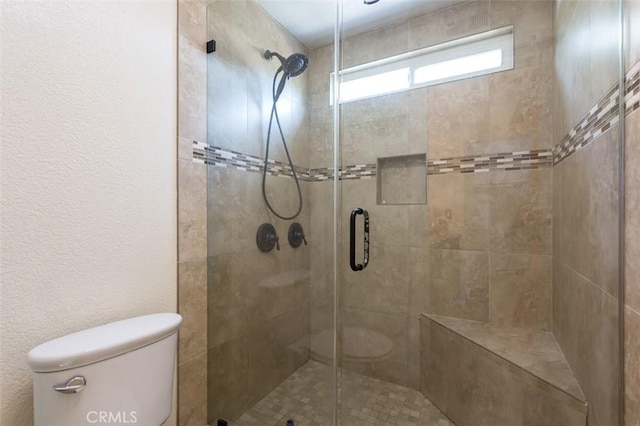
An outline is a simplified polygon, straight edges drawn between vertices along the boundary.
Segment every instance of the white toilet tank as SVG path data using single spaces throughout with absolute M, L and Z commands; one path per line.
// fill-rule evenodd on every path
M 124 425 L 159 426 L 168 418 L 171 410 L 174 369 L 177 344 L 177 331 L 182 319 L 180 315 L 173 313 L 162 313 L 138 317 L 112 323 L 78 332 L 47 342 L 32 349 L 28 355 L 28 364 L 34 372 L 34 425 L 39 426 Z

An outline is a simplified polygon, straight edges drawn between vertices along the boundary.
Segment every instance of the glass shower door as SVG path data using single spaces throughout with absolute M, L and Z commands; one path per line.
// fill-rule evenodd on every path
M 334 208 L 332 107 L 325 93 L 332 67 L 335 2 L 219 0 L 208 6 L 207 100 L 208 140 L 194 145 L 208 172 L 208 421 L 212 426 L 223 420 L 233 424 L 285 424 L 290 418 L 300 425 L 325 425 L 334 423 L 336 390 L 334 304 Z M 311 33 L 299 22 L 300 16 L 327 18 Z
M 618 304 L 622 297 L 619 263 L 620 142 L 618 1 L 379 1 L 217 0 L 208 7 L 208 140 L 194 142 L 194 153 L 208 168 L 208 418 L 213 426 L 220 418 L 235 424 L 284 424 L 291 418 L 299 425 L 362 424 L 520 424 L 526 419 L 534 424 L 584 424 L 587 415 L 601 424 L 618 424 L 621 380 Z
M 380 24 L 374 8 L 386 5 L 343 2 L 344 25 L 341 38 L 340 117 L 341 218 L 342 223 L 340 280 L 341 288 L 341 387 L 340 416 L 343 425 L 377 422 L 392 424 L 437 424 L 439 418 L 446 420 L 435 407 L 428 413 L 428 402 L 419 391 L 419 317 L 427 300 L 423 283 L 427 278 L 427 131 L 426 89 L 405 90 L 402 85 L 408 81 L 401 65 L 393 65 L 394 57 L 408 52 L 408 25 L 398 19 L 409 11 L 390 11 L 387 23 Z M 370 14 L 372 21 L 356 26 L 356 16 Z M 424 8 L 427 2 L 413 2 L 412 8 Z
M 619 1 L 501 1 L 435 2 L 418 0 L 406 3 L 343 1 L 339 49 L 340 57 L 336 88 L 339 106 L 340 219 L 339 320 L 341 383 L 339 415 L 342 424 L 473 425 L 518 424 L 587 424 L 617 424 L 621 423 L 620 301 L 622 297 L 620 262 L 620 90 Z

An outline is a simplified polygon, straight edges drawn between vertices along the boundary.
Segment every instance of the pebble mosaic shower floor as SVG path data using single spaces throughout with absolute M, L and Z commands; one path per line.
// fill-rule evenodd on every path
M 452 422 L 418 391 L 344 370 L 342 379 L 343 401 L 341 424 L 345 426 L 376 426 L 387 425 L 410 426 L 455 426 Z M 309 361 L 235 422 L 234 426 L 260 425 L 284 426 L 289 418 L 295 421 L 296 426 L 326 426 L 331 424 L 331 367 L 315 361 Z

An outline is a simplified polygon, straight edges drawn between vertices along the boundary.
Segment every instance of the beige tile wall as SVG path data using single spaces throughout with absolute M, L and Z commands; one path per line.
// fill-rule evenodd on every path
M 553 330 L 589 402 L 589 424 L 609 425 L 618 423 L 618 375 L 619 371 L 618 312 L 618 140 L 620 128 L 616 126 L 553 169 Z M 575 126 L 604 94 L 618 82 L 617 57 L 617 1 L 556 1 L 554 16 L 556 40 L 555 47 L 555 141 L 559 142 L 571 127 Z
M 333 180 L 323 182 L 311 182 L 308 187 L 309 223 L 307 238 L 311 248 L 309 268 L 311 289 L 310 298 L 310 325 L 312 337 L 310 343 L 310 358 L 325 363 L 331 363 L 333 351 L 333 340 L 322 336 L 330 336 L 334 329 L 334 267 L 333 230 L 335 209 Z M 310 65 L 308 69 L 308 99 L 307 108 L 309 112 L 309 157 L 308 161 L 309 167 L 316 168 L 332 167 L 334 154 L 333 149 L 333 110 L 329 103 L 329 74 L 333 68 L 333 59 L 334 51 L 333 44 L 310 50 L 309 55 Z
M 378 364 L 352 366 L 365 373 L 417 387 L 418 354 L 417 317 L 424 310 L 511 325 L 548 329 L 550 325 L 551 225 L 550 171 L 545 170 L 486 176 L 438 176 L 429 180 L 429 206 L 396 207 L 375 205 L 375 182 L 365 180 L 344 182 L 344 218 L 352 206 L 366 203 L 379 226 L 372 225 L 373 252 L 390 263 L 367 268 L 370 277 L 350 280 L 351 271 L 345 271 L 346 323 L 385 332 L 395 344 L 394 356 Z M 559 2 L 556 11 L 559 38 L 555 69 L 573 70 L 574 80 L 559 75 L 554 110 L 563 112 L 552 127 L 551 120 L 551 2 L 470 2 L 345 42 L 345 64 L 355 64 L 507 24 L 516 24 L 517 70 L 403 94 L 351 104 L 343 110 L 343 164 L 372 162 L 379 156 L 428 152 L 429 158 L 548 147 L 589 109 L 611 73 L 581 41 L 569 48 L 562 41 L 572 23 L 589 21 L 592 32 L 606 25 L 611 12 L 606 2 L 571 10 L 571 2 Z M 206 16 L 206 4 L 200 1 L 179 2 L 179 67 L 180 311 L 185 317 L 179 353 L 180 424 L 206 424 L 206 379 L 206 276 L 206 169 L 191 163 L 190 140 L 206 140 Z M 286 317 L 276 308 L 259 302 L 279 299 L 272 288 L 262 289 L 228 312 L 216 298 L 208 298 L 215 319 L 240 328 L 211 327 L 219 342 L 208 351 L 224 367 L 209 371 L 209 380 L 222 384 L 217 392 L 233 394 L 215 409 L 237 413 L 268 388 L 251 395 L 243 391 L 260 376 L 292 368 L 303 359 L 284 349 L 303 329 L 284 331 L 280 340 L 263 338 L 277 335 L 279 328 L 267 318 L 290 318 L 304 325 L 303 309 L 286 310 Z M 332 46 L 311 50 L 308 79 L 294 79 L 283 99 L 293 105 L 294 117 L 285 117 L 295 157 L 304 159 L 296 164 L 327 168 L 332 158 L 332 127 L 326 80 L 332 61 Z M 299 265 L 308 264 L 311 288 L 310 328 L 315 331 L 331 327 L 330 231 L 332 224 L 332 183 L 313 183 L 306 188 L 309 254 Z M 223 120 L 225 110 L 209 115 L 218 131 L 209 143 L 261 156 L 266 123 L 258 119 L 259 111 L 269 99 L 267 73 L 258 73 L 259 84 L 237 87 L 236 81 L 257 76 L 244 74 L 220 82 L 234 103 L 226 109 L 243 112 Z M 252 242 L 252 232 L 243 233 L 242 221 L 258 221 L 267 214 L 250 207 L 260 194 L 246 192 L 229 200 L 246 209 L 246 218 L 224 217 L 237 241 L 209 231 L 209 246 L 225 248 L 208 262 L 224 262 L 224 268 L 212 271 L 233 271 L 233 256 Z M 257 53 L 277 45 L 283 54 L 302 49 L 279 37 L 277 26 L 245 20 L 252 33 L 263 34 L 269 45 L 232 38 L 219 55 L 237 47 L 254 67 L 263 64 Z M 603 295 L 611 288 L 611 260 L 585 274 L 606 283 L 599 287 L 574 287 Z M 438 265 L 439 280 L 453 280 L 459 284 L 454 295 L 449 287 L 425 286 L 427 276 Z M 611 298 L 583 296 L 586 304 L 610 317 Z M 235 4 L 233 13 L 260 13 L 252 3 Z M 637 307 L 627 306 L 628 336 L 632 335 Z M 260 357 L 266 350 L 288 367 L 266 366 L 275 358 Z M 602 54 L 609 52 L 610 39 L 595 40 Z M 236 182 L 239 190 L 257 186 L 234 178 L 220 183 Z M 633 376 L 629 377 L 627 399 L 636 398 Z M 561 262 L 555 261 L 554 274 L 570 274 Z M 604 328 L 592 335 L 600 342 L 609 335 Z M 305 296 L 302 290 L 291 297 L 295 305 Z M 386 269 L 396 272 L 396 280 L 386 279 Z M 278 382 L 279 374 L 263 379 L 269 384 Z M 222 170 L 213 172 L 212 179 L 224 179 Z M 564 240 L 567 235 L 554 237 L 554 248 Z M 240 295 L 249 292 L 248 285 L 239 285 Z M 261 258 L 247 259 L 259 269 Z M 601 248 L 586 247 L 594 257 Z M 275 265 L 279 275 L 291 271 Z M 286 228 L 277 225 L 279 235 L 286 235 Z M 565 286 L 556 290 L 575 296 Z M 275 158 L 282 160 L 282 150 L 275 150 Z M 242 121 L 256 123 L 238 129 Z M 390 43 L 373 43 L 375 36 Z M 459 111 L 468 104 L 463 121 Z M 308 103 L 297 96 L 308 93 Z M 293 273 L 286 282 L 298 282 Z M 606 77 L 589 80 L 594 73 Z M 628 350 L 628 360 L 633 360 L 634 352 Z M 307 131 L 298 124 L 309 122 Z M 600 399 L 612 402 L 606 393 Z M 565 281 L 574 282 L 573 273 Z
M 283 243 L 279 261 L 255 253 L 255 231 L 261 222 L 275 222 L 266 212 L 261 197 L 259 176 L 222 169 L 210 170 L 207 177 L 207 167 L 192 162 L 191 141 L 207 141 L 207 124 L 211 127 L 208 142 L 237 151 L 264 156 L 265 110 L 270 102 L 271 77 L 278 64 L 268 62 L 260 56 L 265 49 L 278 50 L 284 55 L 305 49 L 253 2 L 217 2 L 211 12 L 219 15 L 210 29 L 219 43 L 215 58 L 209 57 L 216 79 L 207 86 L 207 0 L 179 1 L 179 140 L 179 311 L 185 317 L 180 336 L 179 367 L 179 425 L 204 425 L 207 421 L 207 379 L 217 385 L 209 388 L 216 399 L 209 398 L 210 417 L 235 416 L 281 380 L 307 357 L 304 342 L 291 351 L 285 348 L 308 334 L 308 312 L 306 300 L 308 289 L 308 252 L 284 253 L 292 250 L 286 242 L 287 228 L 283 222 L 276 226 Z M 297 165 L 306 165 L 308 144 L 304 143 L 306 116 L 306 75 L 290 81 L 280 101 L 281 120 Z M 291 210 L 295 203 L 290 180 L 271 178 L 268 192 L 279 209 Z M 282 161 L 286 160 L 280 143 L 276 138 L 270 157 Z M 265 359 L 279 363 L 281 368 L 266 368 Z M 207 280 L 216 284 L 207 298 Z M 207 201 L 207 182 L 209 178 L 213 189 Z M 207 375 L 207 353 L 210 364 L 217 367 Z M 308 208 L 299 220 L 308 224 Z M 242 395 L 233 405 L 234 389 Z M 211 335 L 207 351 L 207 328 Z M 212 92 L 207 105 L 207 87 Z M 238 350 L 245 356 L 235 357 Z M 259 382 L 267 386 L 253 386 Z
M 178 59 L 178 245 L 178 311 L 183 317 L 179 338 L 178 367 L 178 425 L 183 426 L 202 426 L 206 424 L 207 333 L 206 329 L 207 311 L 207 225 L 206 221 L 207 201 L 206 167 L 192 162 L 191 142 L 195 140 L 206 141 L 206 54 L 204 48 L 206 41 L 206 0 L 185 1 L 180 0 L 178 4 Z
M 362 373 L 418 388 L 420 352 L 418 318 L 423 311 L 509 325 L 549 330 L 551 326 L 551 222 L 552 218 L 551 169 L 470 175 L 430 176 L 427 180 L 428 205 L 376 205 L 376 180 L 368 179 L 342 181 L 342 235 L 348 235 L 349 212 L 358 205 L 368 209 L 371 216 L 371 263 L 363 272 L 353 273 L 347 263 L 348 249 L 346 237 L 342 245 L 344 326 L 373 330 L 393 341 L 393 352 L 387 359 L 355 360 L 345 353 L 344 365 Z M 552 3 L 544 1 L 519 2 L 484 1 L 461 4 L 371 32 L 344 39 L 344 67 L 351 66 L 509 24 L 516 26 L 516 70 L 345 104 L 341 116 L 341 161 L 343 165 L 373 163 L 380 157 L 424 153 L 434 158 L 552 147 Z M 311 50 L 312 65 L 309 78 L 313 167 L 329 166 L 331 157 L 331 111 L 328 105 L 328 75 L 331 70 L 331 47 Z M 315 209 L 331 199 L 331 185 L 312 183 L 312 238 L 329 235 L 330 212 Z M 315 319 L 330 324 L 321 314 L 329 299 L 315 279 L 330 263 L 311 263 L 312 303 L 318 306 L 310 327 L 316 330 Z
M 209 165 L 208 170 L 208 335 L 208 419 L 211 424 L 219 418 L 234 420 L 260 400 L 309 359 L 309 342 L 310 254 L 315 247 L 314 240 L 294 250 L 286 240 L 291 221 L 280 220 L 267 210 L 262 195 L 262 174 Z M 222 0 L 209 5 L 209 32 L 216 41 L 216 52 L 207 56 L 209 72 L 208 97 L 208 143 L 226 149 L 261 157 L 265 157 L 265 142 L 272 102 L 271 87 L 274 73 L 280 65 L 279 60 L 268 61 L 262 56 L 265 50 L 277 51 L 285 57 L 295 52 L 306 53 L 306 49 L 254 1 Z M 294 164 L 306 167 L 309 149 L 306 102 L 308 72 L 290 79 L 278 103 L 279 116 Z M 283 215 L 291 215 L 298 207 L 297 190 L 293 179 L 267 176 L 267 194 L 273 207 Z M 280 250 L 263 253 L 256 248 L 256 231 L 262 223 L 273 223 L 279 237 Z M 286 156 L 274 120 L 269 158 L 286 162 Z M 311 233 L 308 182 L 301 182 L 304 209 L 296 219 Z
M 627 0 L 624 2 L 625 6 L 625 22 L 626 50 L 625 54 L 626 58 L 626 69 L 628 69 L 639 61 L 640 61 L 640 32 L 636 24 L 640 18 L 640 2 L 637 0 Z
M 640 278 L 640 223 L 640 200 L 638 188 L 640 187 L 640 124 L 640 110 L 637 110 L 626 117 L 625 140 L 626 147 L 625 170 L 625 200 L 626 204 L 625 219 L 625 353 L 625 425 L 640 425 Z M 640 60 L 640 29 L 636 23 L 640 18 L 640 1 L 634 0 L 627 0 L 626 5 L 626 22 L 627 46 L 626 53 L 626 69 L 628 70 Z
M 593 105 L 614 85 L 618 77 L 617 21 L 618 2 L 593 0 L 581 1 L 560 0 L 555 2 L 554 22 L 556 38 L 554 63 L 556 84 L 555 89 L 555 111 L 554 130 L 555 140 L 559 141 L 567 134 L 568 130 L 579 122 Z
M 453 421 L 458 425 L 490 426 L 503 425 L 507 426 L 520 425 L 586 426 L 587 421 L 583 406 L 576 400 L 549 387 L 530 376 L 522 374 L 496 355 L 427 318 L 421 317 L 421 342 L 423 350 L 430 355 L 422 357 L 421 362 L 422 391 Z
M 299 42 L 254 1 L 221 0 L 210 5 L 210 33 L 217 42 L 217 51 L 208 57 L 211 78 L 208 87 L 208 143 L 238 152 L 264 157 L 269 113 L 271 109 L 273 76 L 281 63 L 275 58 L 268 62 L 263 56 L 264 50 L 276 51 L 286 57 L 295 52 L 307 53 L 307 49 Z M 278 103 L 278 112 L 292 157 L 298 166 L 306 166 L 308 155 L 306 107 L 307 82 L 309 74 L 305 72 L 299 76 L 289 79 Z M 273 137 L 269 158 L 287 162 L 274 120 Z

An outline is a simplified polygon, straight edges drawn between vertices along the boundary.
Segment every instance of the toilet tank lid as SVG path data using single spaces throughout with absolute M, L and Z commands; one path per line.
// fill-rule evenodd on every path
M 28 364 L 34 372 L 52 372 L 66 370 L 90 364 L 126 353 L 161 340 L 171 335 L 177 331 L 182 319 L 181 315 L 174 313 L 159 313 L 132 318 L 111 323 L 70 334 L 44 343 L 32 349 L 28 354 Z

